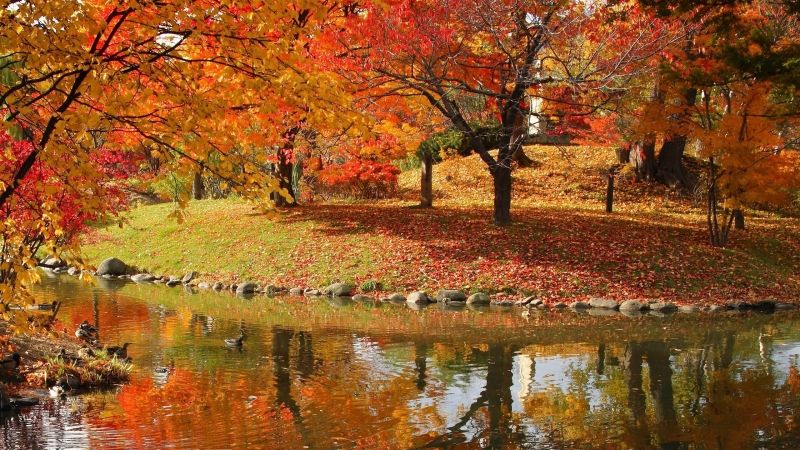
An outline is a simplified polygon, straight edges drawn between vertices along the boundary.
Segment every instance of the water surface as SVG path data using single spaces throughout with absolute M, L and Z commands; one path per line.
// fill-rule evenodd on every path
M 46 401 L 42 405 L 5 418 L 0 444 L 7 448 L 549 448 L 646 448 L 677 449 L 800 448 L 798 414 L 800 406 L 800 317 L 792 314 L 700 317 L 596 317 L 571 312 L 522 315 L 520 309 L 446 310 L 435 305 L 415 312 L 403 305 L 257 296 L 246 300 L 230 295 L 101 280 L 93 286 L 66 276 L 46 278 L 38 291 L 42 299 L 64 301 L 58 318 L 70 331 L 85 318 L 99 327 L 101 340 L 110 346 L 132 341 L 129 353 L 136 365 L 131 383 L 109 391 Z M 242 351 L 226 348 L 223 339 L 236 336 L 241 328 L 247 335 Z

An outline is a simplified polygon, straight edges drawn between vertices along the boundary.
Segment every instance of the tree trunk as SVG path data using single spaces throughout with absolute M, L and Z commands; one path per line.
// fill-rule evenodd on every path
M 535 161 L 527 156 L 522 147 L 521 146 L 514 156 L 514 160 L 520 168 L 534 167 Z
M 510 224 L 511 220 L 510 213 L 512 185 L 511 168 L 501 163 L 495 166 L 491 173 L 494 181 L 494 225 L 503 226 Z
M 278 152 L 277 159 L 277 163 L 275 166 L 275 176 L 278 177 L 280 188 L 286 190 L 289 194 L 291 201 L 288 200 L 282 195 L 275 193 L 274 192 L 272 197 L 276 206 L 281 207 L 287 207 L 295 204 L 295 195 L 292 183 L 292 174 L 293 164 L 290 162 L 286 151 L 283 149 Z
M 740 230 L 744 230 L 745 228 L 745 218 L 742 210 L 740 209 L 734 209 L 733 211 L 734 217 L 735 229 Z
M 519 113 L 516 116 L 514 120 L 513 130 L 510 142 L 511 147 L 517 149 L 512 160 L 517 163 L 518 167 L 523 168 L 532 167 L 535 161 L 528 157 L 524 151 L 523 145 L 528 132 L 527 127 L 527 115 Z
M 657 168 L 657 176 L 659 181 L 673 187 L 679 185 L 687 189 L 691 188 L 686 172 L 683 166 L 682 161 L 687 141 L 686 135 L 677 134 L 666 138 L 658 155 Z M 689 88 L 684 91 L 684 96 L 682 101 L 689 109 L 696 104 L 697 93 L 697 89 L 693 88 Z
M 647 142 L 639 141 L 632 144 L 629 156 L 631 166 L 633 167 L 638 181 L 651 181 L 655 179 L 656 167 L 655 148 L 655 144 L 654 140 L 648 138 Z
M 607 183 L 606 208 L 606 213 L 612 213 L 613 211 L 614 182 L 614 172 L 609 171 L 607 178 L 608 182 Z
M 686 136 L 673 136 L 666 139 L 663 144 L 657 160 L 657 176 L 658 180 L 671 187 L 682 186 L 689 189 L 686 173 L 682 163 L 682 160 L 686 145 L 687 140 Z
M 422 156 L 421 163 L 421 179 L 420 202 L 420 206 L 427 208 L 432 207 L 433 198 L 432 185 L 432 181 L 433 157 L 429 152 L 425 151 Z
M 194 172 L 193 176 L 192 191 L 192 198 L 195 200 L 201 200 L 205 198 L 205 188 L 203 183 L 202 174 L 202 168 L 199 170 Z
M 625 147 L 621 147 L 616 149 L 615 151 L 618 163 L 621 164 L 626 164 L 630 163 L 631 146 L 627 146 Z

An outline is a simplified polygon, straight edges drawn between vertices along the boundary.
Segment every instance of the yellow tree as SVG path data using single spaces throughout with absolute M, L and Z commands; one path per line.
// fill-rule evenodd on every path
M 764 2 L 733 4 L 714 12 L 708 21 L 713 25 L 718 20 L 729 20 L 729 27 L 710 26 L 694 36 L 692 44 L 693 57 L 689 57 L 686 48 L 674 50 L 662 74 L 661 95 L 645 107 L 639 130 L 640 134 L 659 133 L 667 139 L 671 136 L 683 136 L 684 141 L 694 144 L 697 155 L 706 162 L 707 222 L 710 243 L 715 246 L 726 246 L 734 220 L 738 217 L 743 223 L 742 205 L 779 204 L 788 200 L 790 191 L 799 181 L 796 146 L 799 111 L 796 104 L 796 85 L 790 75 L 794 69 L 794 55 L 797 51 L 797 16 L 778 3 Z M 686 92 L 692 92 L 690 99 L 686 99 Z
M 303 120 L 311 126 L 323 127 L 332 120 L 332 111 L 339 111 L 339 121 L 349 123 L 351 134 L 365 130 L 333 76 L 309 63 L 307 47 L 315 32 L 326 21 L 336 20 L 341 7 L 327 0 L 300 0 L 289 3 L 275 0 L 249 1 L 198 0 L 130 1 L 11 0 L 0 3 L 0 97 L 5 129 L 21 131 L 31 150 L 15 154 L 4 145 L 3 173 L 0 177 L 0 199 L 2 243 L 0 282 L 2 312 L 9 319 L 8 304 L 30 302 L 25 287 L 35 280 L 35 251 L 40 248 L 80 263 L 75 246 L 61 238 L 57 192 L 44 188 L 37 195 L 38 208 L 32 208 L 19 195 L 20 186 L 41 165 L 73 193 L 81 211 L 103 211 L 102 184 L 107 178 L 92 160 L 99 147 L 120 151 L 144 145 L 153 149 L 150 154 L 170 170 L 186 175 L 199 168 L 224 180 L 237 192 L 267 204 L 271 192 L 287 193 L 264 168 L 268 155 L 254 150 L 282 144 L 284 127 L 278 127 L 272 119 L 283 111 L 303 111 Z

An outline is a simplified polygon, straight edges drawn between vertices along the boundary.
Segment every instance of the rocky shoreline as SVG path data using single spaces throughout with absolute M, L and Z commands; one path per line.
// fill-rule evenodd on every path
M 546 301 L 536 295 L 514 300 L 505 297 L 493 298 L 489 293 L 481 292 L 466 293 L 455 289 L 442 289 L 434 297 L 423 291 L 414 291 L 407 294 L 397 292 L 379 297 L 357 292 L 356 286 L 348 283 L 334 283 L 323 288 L 303 287 L 286 287 L 271 285 L 262 285 L 252 282 L 229 283 L 197 281 L 197 272 L 190 272 L 181 276 L 167 275 L 156 275 L 133 268 L 116 258 L 108 258 L 100 263 L 95 270 L 82 270 L 76 267 L 71 267 L 51 257 L 40 265 L 56 273 L 65 273 L 75 276 L 85 273 L 105 279 L 127 280 L 137 283 L 163 284 L 172 287 L 181 285 L 190 290 L 198 289 L 220 292 L 231 292 L 243 296 L 253 296 L 259 294 L 270 296 L 285 295 L 308 297 L 331 297 L 363 302 L 384 302 L 405 303 L 415 310 L 433 303 L 441 304 L 451 308 L 464 306 L 477 307 L 493 306 L 525 309 L 554 310 L 569 310 L 587 313 L 591 315 L 612 315 L 617 313 L 628 316 L 638 316 L 643 314 L 664 315 L 675 313 L 706 313 L 754 311 L 767 313 L 797 309 L 799 305 L 774 299 L 744 300 L 733 299 L 729 301 L 703 305 L 675 303 L 661 299 L 629 299 L 620 301 L 608 298 L 591 298 L 586 301 L 561 302 Z

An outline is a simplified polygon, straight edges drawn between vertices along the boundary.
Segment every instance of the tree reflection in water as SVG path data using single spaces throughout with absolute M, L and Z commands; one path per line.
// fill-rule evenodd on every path
M 105 341 L 135 341 L 137 370 L 131 383 L 116 391 L 86 395 L 63 402 L 48 402 L 23 414 L 3 418 L 2 448 L 71 447 L 380 448 L 616 448 L 659 449 L 800 448 L 800 371 L 800 317 L 750 315 L 704 323 L 679 318 L 651 319 L 584 318 L 578 315 L 552 315 L 554 323 L 491 311 L 455 313 L 431 308 L 416 313 L 389 304 L 377 309 L 360 304 L 331 305 L 326 302 L 233 300 L 200 292 L 192 297 L 176 290 L 159 290 L 158 304 L 148 303 L 148 286 L 116 286 L 110 291 L 71 286 L 59 316 L 66 325 L 91 317 L 102 326 Z M 235 334 L 245 327 L 247 338 L 241 352 L 226 349 L 221 338 Z M 163 379 L 153 380 L 154 367 L 167 368 Z

